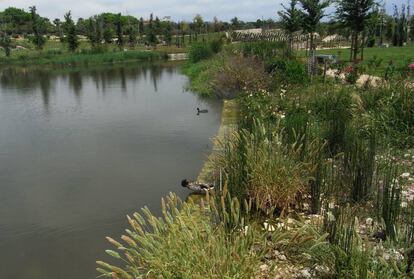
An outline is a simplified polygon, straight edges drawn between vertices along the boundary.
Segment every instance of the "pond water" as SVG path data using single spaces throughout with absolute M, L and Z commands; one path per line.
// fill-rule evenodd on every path
M 133 64 L 74 70 L 58 71 L 50 69 L 38 69 L 16 68 L 0 69 L 0 277 L 18 279 L 60 279 L 93 278 L 97 276 L 95 260 L 109 260 L 103 251 L 111 247 L 104 238 L 108 235 L 118 239 L 128 225 L 125 216 L 147 205 L 159 215 L 161 198 L 173 190 L 183 198 L 188 194 L 179 184 L 182 178 L 195 178 L 211 148 L 211 139 L 217 131 L 220 121 L 221 104 L 217 101 L 203 101 L 194 94 L 185 90 L 187 78 L 181 74 L 176 64 L 161 64 L 139 65 Z M 196 107 L 209 109 L 209 114 L 196 115 Z

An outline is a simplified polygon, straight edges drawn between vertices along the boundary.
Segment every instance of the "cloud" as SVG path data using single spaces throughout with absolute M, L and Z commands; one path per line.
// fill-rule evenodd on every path
M 154 0 L 148 1 L 126 0 L 21 0 L 0 0 L 0 9 L 4 9 L 10 6 L 27 9 L 33 5 L 37 6 L 39 14 L 51 18 L 62 18 L 65 13 L 70 10 L 75 18 L 81 17 L 85 18 L 103 12 L 110 12 L 127 14 L 139 17 L 148 18 L 151 12 L 160 17 L 171 16 L 175 20 L 190 20 L 198 13 L 202 15 L 206 20 L 210 20 L 215 16 L 222 20 L 228 20 L 236 16 L 243 20 L 250 21 L 254 21 L 259 18 L 269 19 L 270 18 L 277 19 L 277 11 L 281 9 L 281 3 L 287 3 L 289 0 Z M 406 2 L 406 0 L 395 0 L 393 2 L 399 5 Z M 389 3 L 387 8 L 390 12 L 393 6 Z

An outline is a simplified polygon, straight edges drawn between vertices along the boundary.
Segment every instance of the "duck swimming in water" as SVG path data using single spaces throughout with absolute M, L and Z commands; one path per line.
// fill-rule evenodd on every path
M 206 109 L 200 110 L 200 108 L 197 108 L 197 115 L 201 114 L 202 113 L 208 113 L 208 110 Z
M 190 181 L 186 179 L 185 179 L 181 181 L 181 186 L 187 188 L 193 192 L 197 194 L 205 194 L 210 191 L 214 189 L 214 186 L 203 183 L 201 183 Z

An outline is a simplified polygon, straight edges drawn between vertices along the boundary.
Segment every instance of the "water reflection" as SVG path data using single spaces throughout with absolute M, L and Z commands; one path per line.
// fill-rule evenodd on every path
M 81 105 L 81 99 L 83 88 L 83 81 L 87 79 L 92 79 L 96 89 L 104 96 L 107 94 L 108 86 L 118 84 L 124 93 L 128 92 L 128 84 L 136 84 L 140 79 L 151 80 L 155 92 L 158 92 L 158 83 L 162 75 L 173 76 L 176 64 L 144 64 L 139 66 L 133 65 L 112 65 L 103 71 L 101 67 L 70 71 L 66 70 L 54 70 L 42 68 L 12 67 L 0 68 L 0 84 L 2 88 L 16 91 L 22 94 L 41 94 L 44 106 L 44 111 L 49 113 L 51 92 L 61 80 L 68 80 L 69 85 L 71 90 Z M 122 95 L 127 98 L 127 94 Z
M 184 199 L 188 193 L 179 183 L 183 177 L 196 177 L 211 146 L 211 137 L 216 133 L 220 120 L 221 104 L 217 101 L 206 101 L 183 89 L 187 81 L 175 65 L 122 65 L 65 71 L 22 68 L 8 68 L 0 70 L 0 249 L 0 264 L 1 278 L 25 279 L 63 278 L 95 278 L 95 259 L 107 260 L 104 251 L 109 248 L 104 238 L 106 235 L 119 236 L 127 225 L 124 216 L 148 204 L 156 214 L 160 208 L 160 198 L 174 190 Z M 210 113 L 196 116 L 196 107 L 208 109 Z

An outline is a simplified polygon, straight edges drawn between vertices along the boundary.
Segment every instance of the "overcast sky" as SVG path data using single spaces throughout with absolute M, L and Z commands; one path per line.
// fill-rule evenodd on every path
M 127 14 L 139 17 L 147 18 L 151 12 L 160 17 L 167 16 L 171 16 L 175 20 L 191 20 L 197 12 L 202 15 L 205 20 L 210 20 L 215 16 L 222 20 L 228 20 L 236 16 L 241 19 L 247 21 L 252 21 L 261 18 L 277 18 L 277 12 L 281 7 L 280 3 L 287 3 L 289 0 L 148 0 L 45 0 L 0 0 L 0 9 L 2 10 L 10 6 L 22 8 L 27 10 L 29 6 L 35 5 L 38 9 L 38 13 L 51 19 L 58 18 L 62 18 L 64 13 L 70 10 L 75 18 L 81 17 L 86 18 L 92 15 L 103 12 L 111 12 Z M 406 0 L 387 0 L 388 5 L 388 10 L 391 11 L 391 4 L 395 3 L 399 4 L 408 2 Z

